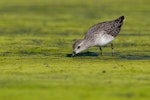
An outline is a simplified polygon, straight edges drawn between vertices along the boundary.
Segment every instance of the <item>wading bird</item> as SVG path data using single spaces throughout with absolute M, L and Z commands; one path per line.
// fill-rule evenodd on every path
M 112 53 L 113 56 L 114 54 L 114 50 L 112 41 L 113 41 L 120 31 L 123 24 L 124 16 L 122 16 L 116 19 L 111 21 L 107 21 L 93 25 L 86 33 L 84 39 L 82 39 L 76 40 L 74 44 L 73 45 L 73 52 L 72 56 L 74 56 L 79 53 L 89 48 L 90 47 L 94 46 L 98 46 L 99 47 L 101 52 L 100 53 L 102 56 L 102 46 L 104 46 L 108 44 L 109 43 L 111 43 Z

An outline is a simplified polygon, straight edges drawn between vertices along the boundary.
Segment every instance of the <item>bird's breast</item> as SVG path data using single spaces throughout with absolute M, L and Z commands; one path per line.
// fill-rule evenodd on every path
M 107 44 L 112 42 L 114 39 L 114 37 L 104 32 L 105 33 L 102 33 L 98 34 L 97 38 L 95 40 L 97 41 L 95 41 L 97 46 L 103 46 Z

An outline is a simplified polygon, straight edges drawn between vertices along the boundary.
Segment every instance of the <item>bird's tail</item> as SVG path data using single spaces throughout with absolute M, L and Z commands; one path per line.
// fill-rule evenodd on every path
M 121 16 L 114 21 L 117 22 L 122 23 L 125 18 L 124 16 Z

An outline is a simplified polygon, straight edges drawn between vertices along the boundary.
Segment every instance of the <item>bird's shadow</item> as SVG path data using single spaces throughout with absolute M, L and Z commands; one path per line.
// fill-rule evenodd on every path
M 73 57 L 77 57 L 88 56 L 94 56 L 92 57 L 97 56 L 99 56 L 99 54 L 94 52 L 92 52 L 86 51 L 88 52 L 84 52 L 77 54 L 74 56 Z M 72 54 L 66 54 L 66 57 L 72 57 L 72 56 Z

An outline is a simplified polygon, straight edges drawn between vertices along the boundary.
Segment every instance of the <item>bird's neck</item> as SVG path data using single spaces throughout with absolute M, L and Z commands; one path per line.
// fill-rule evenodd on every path
M 88 48 L 92 46 L 94 46 L 94 45 L 91 41 L 84 39 L 83 38 L 82 42 L 85 47 Z

